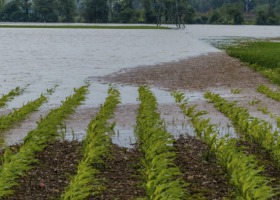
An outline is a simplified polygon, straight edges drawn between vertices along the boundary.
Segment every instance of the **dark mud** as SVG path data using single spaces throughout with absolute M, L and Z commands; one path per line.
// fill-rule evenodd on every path
M 18 181 L 19 186 L 15 188 L 15 194 L 5 199 L 14 200 L 28 200 L 33 199 L 40 200 L 55 199 L 60 197 L 65 188 L 69 185 L 70 177 L 76 174 L 77 165 L 81 157 L 81 143 L 74 141 L 70 142 L 64 141 L 58 141 L 48 147 L 37 157 L 39 161 L 37 165 Z M 180 138 L 174 144 L 178 156 L 175 163 L 180 167 L 186 181 L 189 183 L 188 189 L 194 198 L 201 197 L 208 199 L 222 199 L 230 196 L 232 189 L 228 184 L 225 175 L 216 163 L 215 159 L 205 160 L 205 155 L 208 150 L 205 144 L 193 137 Z M 140 171 L 140 154 L 137 150 L 137 148 L 129 149 L 113 145 L 112 151 L 112 155 L 106 159 L 105 165 L 100 168 L 100 173 L 99 177 L 105 188 L 104 192 L 97 196 L 91 197 L 88 199 L 119 199 L 126 200 L 135 199 L 141 197 L 145 197 L 145 193 L 141 186 L 142 181 Z M 19 146 L 16 146 L 11 149 L 16 152 Z
M 135 149 L 130 149 L 124 148 L 114 145 L 113 144 L 112 155 L 112 159 L 107 159 L 105 166 L 101 171 L 99 178 L 103 180 L 103 184 L 105 188 L 104 192 L 99 196 L 91 197 L 92 200 L 96 199 L 111 200 L 119 199 L 123 200 L 127 200 L 139 198 L 145 196 L 145 191 L 141 187 L 142 181 L 140 171 L 140 152 Z
M 233 189 L 228 183 L 227 178 L 225 174 L 219 166 L 216 160 L 213 156 L 208 156 L 209 149 L 203 142 L 199 140 L 194 137 L 189 136 L 185 138 L 181 136 L 175 143 L 174 145 L 176 149 L 177 155 L 176 163 L 180 168 L 184 176 L 184 180 L 189 184 L 188 189 L 193 199 L 197 199 L 202 198 L 213 200 L 214 199 L 233 199 Z
M 27 172 L 25 176 L 18 180 L 19 186 L 15 190 L 14 195 L 5 199 L 14 200 L 39 200 L 48 199 L 59 198 L 64 190 L 64 188 L 68 186 L 70 181 L 70 175 L 75 174 L 79 160 L 81 159 L 81 154 L 80 150 L 81 146 L 79 142 L 75 141 L 70 142 L 64 141 L 62 142 L 58 141 L 53 144 L 47 147 L 44 152 L 43 152 L 37 156 L 38 161 L 38 165 L 35 165 L 33 169 Z

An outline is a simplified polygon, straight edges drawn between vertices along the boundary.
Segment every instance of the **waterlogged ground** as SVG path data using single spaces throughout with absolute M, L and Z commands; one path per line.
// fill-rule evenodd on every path
M 199 102 L 202 107 L 207 104 L 203 98 L 203 91 L 210 88 L 222 93 L 230 94 L 230 87 L 247 87 L 253 93 L 248 100 L 254 96 L 254 88 L 258 83 L 266 81 L 245 67 L 239 67 L 236 71 L 235 66 L 240 64 L 237 61 L 227 57 L 211 44 L 216 41 L 228 42 L 235 38 L 264 38 L 279 37 L 280 28 L 271 26 L 224 26 L 189 25 L 183 30 L 122 30 L 68 29 L 23 29 L 9 28 L 1 29 L 0 34 L 2 40 L 0 44 L 1 71 L 0 78 L 0 93 L 4 94 L 17 86 L 26 86 L 26 92 L 7 105 L 8 110 L 21 107 L 25 103 L 36 98 L 47 89 L 56 87 L 56 92 L 50 97 L 49 102 L 42 107 L 39 113 L 33 115 L 15 131 L 11 130 L 7 137 L 7 143 L 11 144 L 18 141 L 26 134 L 28 129 L 36 127 L 35 121 L 47 112 L 51 108 L 58 106 L 63 99 L 72 93 L 74 87 L 79 87 L 89 80 L 91 84 L 88 99 L 76 114 L 66 125 L 67 138 L 83 138 L 87 123 L 105 99 L 108 85 L 100 83 L 100 77 L 106 76 L 105 82 L 122 83 L 118 87 L 122 95 L 122 103 L 123 109 L 120 109 L 119 116 L 131 116 L 130 120 L 126 120 L 127 125 L 117 122 L 116 126 L 122 138 L 122 131 L 125 138 L 119 140 L 133 141 L 132 131 L 135 122 L 133 115 L 137 107 L 137 87 L 130 87 L 144 83 L 160 89 L 154 89 L 159 102 L 162 106 L 162 114 L 168 112 L 172 115 L 163 115 L 170 125 L 169 130 L 173 130 L 172 126 L 184 127 L 185 121 L 180 115 L 169 92 L 170 90 L 181 89 L 185 90 L 191 101 Z M 229 123 L 221 116 L 213 122 L 220 122 L 221 126 L 227 127 Z M 174 131 L 175 134 L 179 135 L 180 131 Z M 3 108 L 1 113 L 8 112 Z M 164 108 L 171 106 L 175 109 Z M 138 66 L 149 66 L 136 68 Z M 243 97 L 239 98 L 245 101 Z
M 63 29 L 0 29 L 1 40 L 0 45 L 1 70 L 0 77 L 0 94 L 5 94 L 17 86 L 25 87 L 25 92 L 9 103 L 7 107 L 0 109 L 0 114 L 6 114 L 28 102 L 35 99 L 47 89 L 55 88 L 55 92 L 50 97 L 49 101 L 25 120 L 6 132 L 2 135 L 8 145 L 19 144 L 29 131 L 36 128 L 38 120 L 43 117 L 52 109 L 60 105 L 61 101 L 73 93 L 73 89 L 90 82 L 88 98 L 59 128 L 61 138 L 71 142 L 59 141 L 49 147 L 38 156 L 39 164 L 20 180 L 15 193 L 10 199 L 43 199 L 58 198 L 69 183 L 69 175 L 75 173 L 77 163 L 80 158 L 81 143 L 77 142 L 83 139 L 86 133 L 87 125 L 99 110 L 106 97 L 109 84 L 114 84 L 121 94 L 121 101 L 111 122 L 115 122 L 115 133 L 112 137 L 114 159 L 108 159 L 103 167 L 100 179 L 109 181 L 103 182 L 108 189 L 102 195 L 91 199 L 130 199 L 144 196 L 144 191 L 139 187 L 141 180 L 139 173 L 139 152 L 135 143 L 134 129 L 138 105 L 138 86 L 144 84 L 150 86 L 158 101 L 158 110 L 166 125 L 168 131 L 173 134 L 176 140 L 174 146 L 177 153 L 176 163 L 184 175 L 184 180 L 190 184 L 188 189 L 193 197 L 204 197 L 208 199 L 234 199 L 233 189 L 228 183 L 226 176 L 214 158 L 204 158 L 209 150 L 206 145 L 194 137 L 195 133 L 187 117 L 183 115 L 170 93 L 175 90 L 183 92 L 188 99 L 189 105 L 197 105 L 197 109 L 207 111 L 203 118 L 210 118 L 210 122 L 217 125 L 221 136 L 228 134 L 232 137 L 239 137 L 231 122 L 210 103 L 203 96 L 206 91 L 212 91 L 231 101 L 235 101 L 249 110 L 251 115 L 264 119 L 275 125 L 275 116 L 280 116 L 280 103 L 266 97 L 256 91 L 257 86 L 262 83 L 275 87 L 260 75 L 235 59 L 231 58 L 214 46 L 245 38 L 279 38 L 280 32 L 280 27 L 252 26 L 225 26 L 191 25 L 182 30 L 125 30 Z M 275 179 L 274 184 L 280 180 L 280 174 L 264 152 L 263 156 L 257 159 L 264 161 L 266 167 L 264 174 Z M 239 144 L 247 147 L 247 154 L 260 154 L 256 144 Z M 60 159 L 67 154 L 67 160 Z

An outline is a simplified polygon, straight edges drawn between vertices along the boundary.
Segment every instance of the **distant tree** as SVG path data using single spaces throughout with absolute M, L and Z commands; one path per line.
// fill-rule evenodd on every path
M 86 22 L 103 23 L 109 22 L 108 21 L 109 11 L 109 7 L 107 3 L 107 0 L 86 0 L 85 6 L 84 17 Z
M 164 9 L 162 7 L 164 3 L 161 1 L 155 1 L 147 0 L 143 0 L 144 15 L 144 19 L 146 23 L 157 23 L 158 17 L 158 15 L 161 15 L 161 13 L 159 13 L 161 8 Z
M 228 3 L 221 7 L 220 11 L 222 19 L 223 19 L 224 23 L 229 24 L 242 24 L 244 21 L 243 13 L 242 12 L 243 8 L 243 4 L 237 3 Z
M 32 0 L 20 0 L 20 5 L 22 10 L 24 14 L 24 21 L 27 21 L 25 22 L 29 21 L 30 16 L 30 12 L 32 4 Z
M 275 25 L 279 24 L 279 20 L 274 12 L 271 7 L 269 9 L 265 11 L 263 10 L 258 11 L 256 19 L 256 24 L 259 25 Z
M 179 7 L 179 16 L 181 19 L 181 23 L 191 24 L 194 23 L 195 11 L 191 6 L 185 4 L 181 7 Z
M 58 20 L 58 16 L 56 11 L 57 7 L 57 3 L 56 0 L 33 0 L 34 4 L 33 5 L 34 12 L 33 15 L 33 19 L 34 21 L 43 22 L 57 22 Z
M 5 3 L 5 0 L 0 0 L 0 9 L 2 9 Z
M 133 1 L 131 0 L 124 0 L 119 4 L 121 5 L 121 9 L 119 15 L 121 24 L 122 23 L 132 23 L 135 21 L 133 20 L 134 16 Z
M 1 14 L 1 20 L 4 21 L 11 21 L 15 22 L 20 21 L 24 21 L 24 15 L 20 7 L 19 1 L 15 0 L 13 1 L 11 1 L 3 6 Z
M 209 19 L 209 23 L 212 24 L 218 24 L 222 23 L 222 19 L 220 14 L 218 13 L 220 12 L 214 11 L 211 15 Z
M 58 0 L 58 5 L 57 9 L 58 9 L 59 20 L 62 22 L 73 22 L 75 21 L 76 9 L 75 0 Z

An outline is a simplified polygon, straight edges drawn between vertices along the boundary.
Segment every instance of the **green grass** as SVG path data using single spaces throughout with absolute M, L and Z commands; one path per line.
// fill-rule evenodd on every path
M 140 25 L 138 26 L 134 25 L 128 26 L 130 25 L 124 26 L 126 25 L 117 26 L 119 25 L 114 26 L 110 25 L 106 26 L 108 25 L 52 25 L 54 24 L 46 25 L 23 25 L 12 25 L 14 24 L 5 25 L 1 24 L 3 25 L 0 25 L 0 28 L 51 28 L 70 29 L 171 29 L 167 27 L 148 26 L 144 26 Z
M 252 68 L 261 73 L 266 77 L 273 83 L 280 84 L 280 43 L 276 42 L 258 41 L 254 41 L 256 42 L 250 42 L 240 43 L 239 45 L 228 47 L 226 50 L 229 55 L 233 57 L 239 58 L 242 62 L 249 63 Z

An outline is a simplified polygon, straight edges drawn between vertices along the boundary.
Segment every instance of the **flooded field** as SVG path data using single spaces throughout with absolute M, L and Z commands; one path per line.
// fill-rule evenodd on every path
M 48 109 L 57 107 L 64 98 L 72 93 L 73 89 L 82 85 L 88 80 L 91 84 L 88 98 L 79 109 L 94 109 L 104 102 L 106 95 L 108 84 L 99 81 L 93 77 L 100 77 L 114 73 L 125 73 L 127 69 L 142 66 L 158 65 L 210 53 L 221 52 L 210 43 L 217 40 L 226 42 L 232 38 L 250 37 L 255 38 L 270 38 L 279 36 L 280 28 L 271 26 L 226 26 L 188 25 L 185 29 L 175 30 L 125 30 L 63 29 L 20 29 L 12 28 L 1 29 L 0 35 L 2 39 L 0 53 L 1 60 L 0 91 L 3 94 L 18 86 L 26 87 L 26 92 L 9 103 L 5 109 L 9 110 L 20 107 L 25 103 L 36 98 L 47 89 L 56 87 L 55 93 L 50 98 L 48 102 L 42 106 L 40 112 L 42 116 Z M 119 84 L 117 86 L 121 93 L 122 104 L 137 107 L 137 87 Z M 66 125 L 68 138 L 72 137 L 73 130 L 79 139 L 84 135 L 87 122 L 87 120 L 79 124 L 72 122 Z M 170 106 L 175 103 L 169 92 L 154 88 L 153 90 L 157 97 L 160 105 Z M 116 124 L 121 136 L 123 131 L 127 141 L 132 140 L 133 122 L 130 127 L 123 128 L 122 125 Z M 18 131 L 11 131 L 6 142 L 10 144 L 20 140 L 26 133 L 18 134 Z M 199 90 L 190 92 L 190 102 L 194 96 L 194 101 L 203 99 L 203 92 Z M 184 119 L 178 119 L 176 123 L 172 122 L 174 126 L 182 126 Z M 168 110 L 175 116 L 165 120 L 170 123 L 179 113 Z M 37 114 L 30 119 L 30 123 L 34 122 L 41 116 Z M 223 88 L 222 84 L 215 89 Z M 156 88 L 162 88 L 159 84 Z M 227 127 L 226 123 L 221 126 Z M 28 128 L 34 127 L 30 125 Z
M 151 195 L 165 195 L 166 199 L 170 199 L 177 195 L 179 200 L 188 196 L 192 199 L 269 199 L 273 196 L 280 200 L 278 192 L 280 177 L 279 139 L 280 119 L 280 90 L 260 74 L 237 59 L 229 56 L 222 50 L 215 48 L 220 45 L 243 39 L 279 38 L 280 27 L 268 26 L 225 26 L 191 25 L 184 29 L 152 30 L 40 29 L 10 28 L 0 29 L 1 42 L 0 105 L 1 121 L 0 125 L 1 143 L 5 147 L 0 149 L 0 186 L 0 198 L 20 200 L 41 199 L 74 199 L 73 195 L 84 195 L 80 199 L 155 199 Z M 257 91 L 261 83 L 265 88 L 263 92 Z M 245 192 L 238 189 L 247 187 Z M 156 192 L 163 186 L 162 192 Z M 271 94 L 275 99 L 267 97 Z

